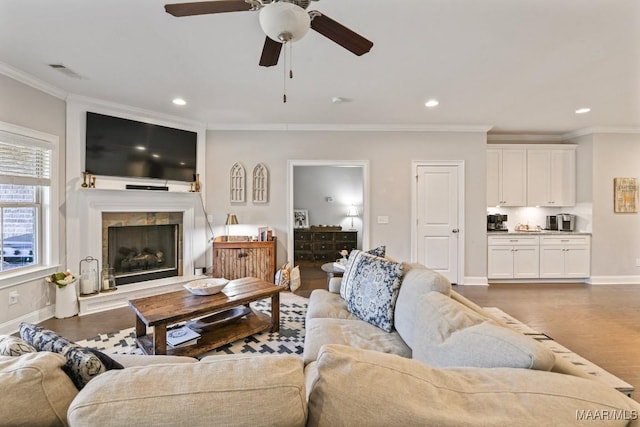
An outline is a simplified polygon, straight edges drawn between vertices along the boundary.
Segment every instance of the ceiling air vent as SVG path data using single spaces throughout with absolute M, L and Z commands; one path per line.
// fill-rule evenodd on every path
M 83 77 L 74 71 L 66 67 L 65 65 L 61 64 L 48 64 L 50 67 L 54 69 L 59 71 L 69 77 L 79 79 L 83 79 L 81 78 Z

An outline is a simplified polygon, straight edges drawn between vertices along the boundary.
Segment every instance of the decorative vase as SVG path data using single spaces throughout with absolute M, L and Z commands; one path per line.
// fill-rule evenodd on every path
M 78 302 L 76 285 L 77 281 L 75 281 L 63 287 L 56 286 L 56 294 L 55 317 L 60 319 L 75 316 L 78 312 Z

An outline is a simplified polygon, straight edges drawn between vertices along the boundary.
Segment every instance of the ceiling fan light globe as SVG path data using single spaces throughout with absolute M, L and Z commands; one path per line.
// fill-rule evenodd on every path
M 285 2 L 275 2 L 267 5 L 260 9 L 259 20 L 262 29 L 267 36 L 273 40 L 279 42 L 296 41 L 304 37 L 310 28 L 310 18 L 307 12 L 299 6 Z

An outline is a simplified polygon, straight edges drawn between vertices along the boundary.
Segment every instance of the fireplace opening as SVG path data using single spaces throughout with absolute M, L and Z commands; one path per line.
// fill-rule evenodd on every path
M 178 266 L 178 240 L 179 232 L 177 224 L 163 224 L 159 225 L 108 226 L 108 265 L 114 269 L 116 285 L 123 285 L 143 281 L 170 277 L 179 275 Z

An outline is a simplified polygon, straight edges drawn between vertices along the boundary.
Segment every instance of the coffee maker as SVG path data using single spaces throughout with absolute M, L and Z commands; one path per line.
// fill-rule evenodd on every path
M 559 231 L 572 232 L 575 230 L 575 215 L 563 213 L 557 215 L 557 225 Z
M 488 214 L 487 217 L 487 231 L 508 231 L 507 228 L 506 223 L 508 216 L 504 214 Z

